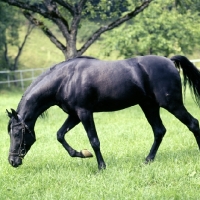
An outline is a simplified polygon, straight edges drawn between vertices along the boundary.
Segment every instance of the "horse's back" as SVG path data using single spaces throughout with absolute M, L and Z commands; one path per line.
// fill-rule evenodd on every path
M 72 99 L 71 102 L 76 98 L 76 104 L 82 106 L 93 107 L 92 109 L 95 111 L 109 111 L 121 109 L 125 108 L 138 103 L 139 99 L 144 93 L 140 79 L 138 75 L 139 71 L 139 67 L 137 63 L 136 59 L 131 59 L 119 61 L 102 61 L 100 60 L 83 58 L 83 59 L 76 60 L 76 64 L 73 69 L 74 73 L 68 82 L 69 84 L 64 85 L 64 90 L 69 92 L 65 93 L 68 95 L 67 99 Z M 132 68 L 134 65 L 134 70 Z
M 52 69 L 53 72 L 52 79 L 60 83 L 55 87 L 59 86 L 59 94 L 61 99 L 67 99 L 67 101 L 71 103 L 71 106 L 81 106 L 90 108 L 96 111 L 106 111 L 122 109 L 142 102 L 143 101 L 148 101 L 153 99 L 158 102 L 162 102 L 164 96 L 171 95 L 175 92 L 180 92 L 181 83 L 180 82 L 180 77 L 172 61 L 164 57 L 148 55 L 150 56 L 144 56 L 118 61 L 106 61 L 90 58 L 77 58 L 62 63 Z M 173 86 L 178 84 L 179 84 L 178 88 Z
M 154 72 L 158 70 L 159 72 L 159 70 L 164 71 L 169 71 L 167 72 L 172 71 L 177 71 L 175 67 L 174 69 L 174 65 L 173 62 L 169 59 L 165 57 L 161 56 L 151 55 L 147 55 L 145 56 L 139 56 L 138 55 L 137 60 L 140 66 L 144 66 L 148 71 L 148 73 Z

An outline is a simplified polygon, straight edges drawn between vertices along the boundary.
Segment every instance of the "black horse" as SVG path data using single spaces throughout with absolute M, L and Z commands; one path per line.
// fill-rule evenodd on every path
M 78 157 L 82 158 L 91 157 L 92 155 L 89 151 L 83 150 L 79 152 L 73 149 L 66 141 L 64 137 L 67 132 L 79 123 L 82 122 L 87 134 L 92 147 L 95 153 L 99 169 L 105 168 L 106 166 L 100 150 L 100 145 L 93 118 L 93 112 L 107 112 L 123 109 L 134 105 L 139 104 L 152 128 L 154 135 L 154 141 L 149 154 L 146 158 L 147 162 L 152 161 L 155 156 L 166 130 L 161 120 L 159 113 L 160 107 L 163 107 L 175 116 L 183 123 L 187 126 L 189 130 L 193 133 L 200 149 L 200 133 L 199 124 L 197 120 L 191 116 L 183 105 L 181 80 L 178 69 L 182 69 L 184 77 L 184 87 L 188 83 L 195 95 L 197 104 L 199 104 L 200 90 L 200 72 L 186 57 L 180 56 L 175 56 L 170 59 L 164 57 L 149 55 L 118 61 L 103 61 L 89 57 L 79 57 L 60 63 L 49 69 L 37 78 L 29 87 L 24 94 L 20 102 L 16 111 L 11 108 L 11 112 L 7 111 L 10 118 L 8 126 L 8 130 L 10 137 L 10 141 L 9 162 L 13 167 L 17 167 L 22 164 L 22 159 L 35 141 L 35 136 L 34 127 L 37 119 L 45 110 L 54 105 L 59 106 L 68 116 L 64 123 L 57 133 L 58 140 L 72 157 Z

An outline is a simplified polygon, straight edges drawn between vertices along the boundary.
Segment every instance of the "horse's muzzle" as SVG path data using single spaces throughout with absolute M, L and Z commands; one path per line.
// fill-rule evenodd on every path
M 8 160 L 11 165 L 16 168 L 17 167 L 22 164 L 22 158 L 21 158 L 17 156 L 9 156 Z

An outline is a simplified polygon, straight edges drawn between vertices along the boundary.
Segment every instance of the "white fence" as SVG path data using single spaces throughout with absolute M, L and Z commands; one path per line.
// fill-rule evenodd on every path
M 20 86 L 23 90 L 38 76 L 45 70 L 47 69 L 45 68 L 38 68 L 34 69 L 19 70 L 11 71 L 0 71 L 0 88 L 5 87 L 11 87 L 11 85 Z
M 192 59 L 194 60 L 190 60 L 193 64 L 200 63 L 200 59 Z
M 4 87 L 11 87 L 11 85 L 20 86 L 23 90 L 38 76 L 45 70 L 47 69 L 45 68 L 38 68 L 34 69 L 19 70 L 13 71 L 0 71 L 0 89 Z M 195 59 L 190 61 L 196 65 L 198 63 L 200 63 L 200 59 Z

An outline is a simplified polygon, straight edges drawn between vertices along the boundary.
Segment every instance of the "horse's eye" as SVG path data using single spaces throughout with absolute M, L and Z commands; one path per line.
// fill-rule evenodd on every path
M 19 136 L 19 132 L 17 131 L 14 132 L 11 127 L 10 134 L 11 135 L 17 137 Z

